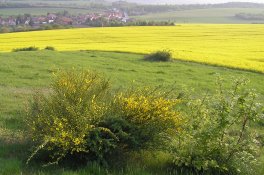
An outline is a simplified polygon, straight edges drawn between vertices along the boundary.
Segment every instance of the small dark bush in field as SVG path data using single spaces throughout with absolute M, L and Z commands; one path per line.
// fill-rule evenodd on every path
M 163 93 L 149 89 L 141 90 L 134 90 L 122 92 L 115 92 L 111 91 L 109 81 L 96 73 L 88 71 L 78 72 L 73 71 L 69 72 L 60 72 L 52 85 L 52 93 L 47 96 L 36 94 L 28 112 L 27 122 L 30 134 L 36 145 L 34 151 L 27 161 L 29 161 L 41 151 L 45 151 L 49 158 L 47 161 L 48 164 L 58 163 L 62 158 L 79 155 L 80 158 L 88 160 L 94 159 L 102 163 L 107 163 L 107 156 L 115 152 L 123 152 L 152 147 L 156 144 L 163 145 L 160 142 L 166 133 L 177 130 L 178 126 L 181 121 L 178 112 L 175 111 L 174 107 L 178 102 L 178 100 L 167 98 L 166 93 Z
M 52 46 L 47 46 L 43 49 L 45 50 L 49 50 L 54 51 L 56 49 Z
M 170 51 L 166 50 L 164 50 L 160 51 L 154 52 L 150 54 L 145 56 L 144 59 L 148 61 L 155 61 L 166 62 L 171 60 L 172 59 L 172 55 Z
M 31 47 L 17 48 L 13 49 L 13 52 L 26 51 L 37 51 L 40 49 L 34 46 L 29 46 Z
M 173 162 L 176 167 L 186 167 L 202 174 L 207 174 L 204 172 L 212 172 L 209 174 L 253 174 L 255 165 L 257 164 L 257 157 L 260 143 L 257 140 L 257 135 L 251 127 L 258 120 L 261 115 L 261 106 L 255 101 L 256 97 L 256 94 L 249 90 L 243 90 L 244 80 L 236 80 L 231 90 L 224 90 L 221 81 L 218 82 L 219 88 L 215 95 L 206 95 L 203 99 L 195 100 L 188 100 L 187 108 L 189 109 L 187 112 L 184 124 L 182 126 L 182 131 L 177 133 L 170 141 L 170 151 L 173 158 Z

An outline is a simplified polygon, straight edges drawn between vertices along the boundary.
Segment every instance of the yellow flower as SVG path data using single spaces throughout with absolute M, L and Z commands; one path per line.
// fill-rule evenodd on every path
M 81 142 L 79 138 L 75 138 L 77 139 L 74 139 L 74 143 L 75 145 L 79 145 Z

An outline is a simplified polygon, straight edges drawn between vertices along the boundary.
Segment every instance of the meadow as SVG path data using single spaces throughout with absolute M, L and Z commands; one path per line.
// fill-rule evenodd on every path
M 24 126 L 25 108 L 35 91 L 48 92 L 51 81 L 53 77 L 53 73 L 60 69 L 71 70 L 73 67 L 85 70 L 89 69 L 104 73 L 110 80 L 114 84 L 116 89 L 132 86 L 155 86 L 162 85 L 165 87 L 174 87 L 180 91 L 185 88 L 193 90 L 192 94 L 199 96 L 208 92 L 212 92 L 216 87 L 215 80 L 218 73 L 225 79 L 224 86 L 229 87 L 233 77 L 244 77 L 250 79 L 251 81 L 248 87 L 256 90 L 260 95 L 258 100 L 263 102 L 263 93 L 264 79 L 263 74 L 252 72 L 225 68 L 189 62 L 179 61 L 161 63 L 156 63 L 144 61 L 142 54 L 122 53 L 98 51 L 66 51 L 62 52 L 54 51 L 36 51 L 32 52 L 22 52 L 0 53 L 0 146 L 0 174 L 64 174 L 72 175 L 75 174 L 159 174 L 166 173 L 162 166 L 167 162 L 163 155 L 154 160 L 147 155 L 143 158 L 136 157 L 132 160 L 132 164 L 139 167 L 139 169 L 128 164 L 128 169 L 120 170 L 115 169 L 109 172 L 97 165 L 92 165 L 79 169 L 60 167 L 42 168 L 38 166 L 26 166 L 25 161 L 30 153 L 28 143 L 22 131 Z M 260 167 L 256 174 L 264 171 Z M 256 127 L 257 130 L 262 131 L 262 127 Z M 144 161 L 144 166 L 140 162 Z
M 263 21 L 259 20 L 242 20 L 235 17 L 236 14 L 241 13 L 262 14 L 264 10 L 263 8 L 209 8 L 207 9 L 203 9 L 183 10 L 175 11 L 159 13 L 153 13 L 140 16 L 135 16 L 133 17 L 137 19 L 152 20 L 156 21 L 157 20 L 161 21 L 168 20 L 172 21 L 176 23 L 199 23 L 224 24 L 241 24 L 260 23 Z
M 244 24 L 238 25 L 225 24 L 215 25 L 210 24 L 206 25 L 199 25 L 201 24 L 191 25 L 184 24 L 168 27 L 141 27 L 99 28 L 77 29 L 58 30 L 2 34 L 0 36 L 0 52 L 9 52 L 16 48 L 32 46 L 43 48 L 47 46 L 53 46 L 59 51 L 99 50 L 100 51 L 112 51 L 138 53 L 144 54 L 159 50 L 170 50 L 176 60 L 192 61 L 207 64 L 227 67 L 247 70 L 264 73 L 264 54 L 263 45 L 264 35 L 263 31 L 264 25 L 248 25 Z
M 34 16 L 35 15 L 45 15 L 48 13 L 55 13 L 62 12 L 65 10 L 72 14 L 77 14 L 81 13 L 86 14 L 84 13 L 89 13 L 96 12 L 90 9 L 74 8 L 75 7 L 70 8 L 64 7 L 36 7 L 32 8 L 32 7 L 30 8 L 5 8 L 0 10 L 0 16 L 4 17 L 8 17 L 13 15 L 17 15 L 30 14 Z

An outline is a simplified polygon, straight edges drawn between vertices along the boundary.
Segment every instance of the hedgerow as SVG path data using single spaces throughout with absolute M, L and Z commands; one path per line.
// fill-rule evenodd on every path
M 13 49 L 13 52 L 28 51 L 38 51 L 39 49 L 40 48 L 33 46 L 29 46 L 31 47 L 17 48 Z

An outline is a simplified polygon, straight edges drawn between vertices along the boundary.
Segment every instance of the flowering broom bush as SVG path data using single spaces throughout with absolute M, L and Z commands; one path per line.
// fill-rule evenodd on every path
M 121 140 L 120 141 L 123 148 L 136 149 L 144 149 L 148 148 L 153 147 L 157 148 L 163 145 L 164 139 L 169 134 L 178 130 L 180 126 L 181 120 L 180 114 L 175 110 L 175 106 L 180 102 L 176 98 L 172 99 L 166 97 L 166 93 L 163 92 L 156 89 L 146 88 L 144 89 L 127 91 L 116 94 L 110 108 L 111 112 L 106 121 L 111 120 L 117 120 L 122 123 L 116 128 L 111 125 L 107 124 L 102 126 L 111 128 L 113 132 L 115 132 Z
M 38 145 L 33 153 L 30 157 L 29 160 L 37 153 L 42 150 L 47 150 L 50 154 L 50 163 L 56 163 L 68 154 L 83 152 L 83 153 L 96 152 L 100 145 L 90 145 L 91 147 L 87 149 L 87 142 L 93 133 L 99 131 L 109 136 L 109 147 L 114 147 L 110 142 L 118 139 L 106 128 L 97 127 L 97 125 L 106 111 L 107 107 L 105 100 L 101 100 L 106 98 L 109 90 L 109 82 L 97 74 L 90 72 L 83 72 L 79 73 L 73 72 L 61 72 L 52 84 L 52 93 L 46 97 L 40 94 L 36 94 L 30 108 L 27 122 L 33 139 Z M 105 142 L 102 140 L 101 145 Z
M 157 91 L 146 92 L 148 90 L 136 90 L 115 93 L 112 92 L 109 86 L 109 82 L 101 76 L 93 72 L 87 71 L 79 72 L 74 71 L 70 72 L 60 72 L 51 86 L 52 92 L 45 96 L 41 94 L 36 94 L 30 106 L 27 121 L 30 135 L 36 145 L 31 155 L 28 160 L 28 162 L 37 155 L 44 151 L 48 157 L 46 165 L 54 164 L 67 157 L 78 157 L 88 159 L 86 160 L 94 159 L 102 163 L 107 163 L 107 157 L 117 150 L 129 151 L 143 148 L 147 148 L 155 142 L 161 139 L 166 134 L 176 130 L 180 122 L 180 118 L 174 107 L 177 103 L 177 100 L 171 100 L 167 98 L 165 93 L 161 93 Z

